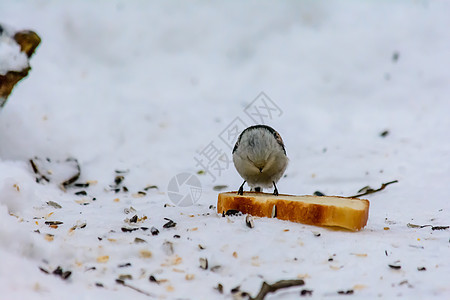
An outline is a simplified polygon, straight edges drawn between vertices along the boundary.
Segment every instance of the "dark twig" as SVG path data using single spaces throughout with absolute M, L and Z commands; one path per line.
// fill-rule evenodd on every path
M 33 170 L 34 173 L 40 177 L 36 177 L 36 181 L 38 184 L 41 180 L 45 180 L 46 182 L 50 182 L 49 178 L 48 178 L 40 172 L 35 162 L 31 159 L 29 161 Z
M 70 161 L 74 161 L 76 166 L 77 171 L 76 172 L 73 176 L 61 183 L 61 188 L 65 191 L 67 187 L 73 183 L 78 180 L 81 174 L 81 169 L 78 160 L 74 158 L 69 158 L 65 161 L 69 162 Z
M 272 293 L 280 289 L 297 286 L 300 286 L 304 285 L 304 281 L 300 279 L 295 279 L 297 280 L 281 280 L 273 284 L 268 284 L 264 281 L 259 292 L 257 296 L 253 298 L 254 297 L 250 297 L 251 300 L 263 300 L 268 293 Z
M 116 279 L 116 283 L 132 289 L 140 293 L 150 297 L 156 297 L 156 296 L 148 292 L 142 290 L 136 287 L 130 285 L 125 282 L 124 280 L 120 279 Z
M 351 196 L 351 198 L 357 198 L 366 195 L 371 194 L 384 190 L 386 187 L 387 186 L 391 184 L 399 182 L 397 181 L 399 180 L 395 180 L 386 183 L 382 183 L 381 187 L 378 189 L 367 188 L 365 191 L 365 192 Z

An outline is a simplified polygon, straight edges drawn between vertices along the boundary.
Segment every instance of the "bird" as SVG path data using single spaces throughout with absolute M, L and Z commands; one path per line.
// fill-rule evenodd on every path
M 237 171 L 244 180 L 238 191 L 238 195 L 243 195 L 244 184 L 246 183 L 257 192 L 261 192 L 263 188 L 267 188 L 274 187 L 274 195 L 278 196 L 278 190 L 276 184 L 283 175 L 287 167 L 289 159 L 288 159 L 283 141 L 279 133 L 271 127 L 266 125 L 255 125 L 247 128 L 240 134 L 234 147 L 232 153 L 234 165 Z

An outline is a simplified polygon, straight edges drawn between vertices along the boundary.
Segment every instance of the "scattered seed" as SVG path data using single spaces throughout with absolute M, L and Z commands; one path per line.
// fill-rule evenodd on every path
M 208 260 L 205 258 L 200 258 L 199 260 L 200 264 L 200 268 L 205 270 L 208 269 Z
M 101 256 L 97 257 L 97 262 L 100 263 L 105 263 L 109 260 L 109 256 L 105 255 L 106 256 Z
M 199 244 L 198 245 L 198 246 L 200 250 L 204 250 L 205 248 L 203 245 Z
M 302 291 L 301 289 L 300 295 L 303 296 L 311 296 L 313 292 L 313 290 L 311 290 L 303 289 Z
M 145 187 L 144 190 L 147 191 L 151 189 L 159 189 L 158 186 L 154 185 L 149 185 Z
M 217 287 L 214 288 L 221 294 L 223 294 L 223 285 L 220 283 L 218 283 Z
M 401 269 L 401 266 L 399 265 L 395 265 L 389 264 L 388 266 L 393 269 L 397 269 L 395 270 Z
M 162 228 L 170 228 L 175 227 L 177 223 L 167 218 L 165 218 L 163 219 L 168 220 L 168 222 L 162 226 L 164 227 Z
M 118 185 L 124 180 L 124 176 L 120 175 L 119 175 L 115 177 L 114 181 L 116 185 Z
M 385 137 L 388 135 L 389 135 L 389 130 L 384 130 L 384 131 L 380 133 L 380 136 L 384 138 Z
M 119 275 L 119 280 L 125 281 L 126 280 L 132 280 L 132 275 L 128 274 L 123 274 Z
M 56 275 L 62 275 L 63 271 L 61 267 L 59 265 L 54 271 L 53 269 L 53 274 Z
M 434 226 L 430 229 L 435 230 L 445 230 L 449 228 L 450 226 Z
M 319 191 L 315 191 L 313 195 L 318 196 L 325 196 L 325 194 L 323 194 L 323 193 Z
M 132 207 L 130 205 L 130 208 L 125 208 L 124 211 L 125 214 L 134 213 L 137 211 Z
M 121 228 L 122 232 L 132 232 L 137 230 L 140 228 L 131 228 L 123 227 Z
M 143 239 L 136 237 L 134 241 L 134 243 L 145 243 L 147 242 Z
M 241 214 L 241 212 L 237 210 L 231 209 L 229 211 L 228 209 L 225 213 L 226 216 L 235 216 Z
M 232 289 L 231 290 L 230 292 L 234 294 L 235 293 L 239 292 L 240 290 L 240 286 L 238 286 Z
M 213 272 L 217 272 L 223 267 L 219 265 L 217 265 L 212 267 L 209 269 Z
M 97 282 L 94 284 L 98 287 L 103 287 L 105 286 L 101 283 Z
M 139 216 L 135 215 L 128 221 L 131 223 L 136 223 L 138 219 L 138 217 Z
M 426 268 L 424 267 L 418 267 L 417 270 L 420 271 L 426 271 Z
M 45 224 L 48 225 L 60 225 L 64 223 L 61 221 L 45 221 Z
M 127 187 L 126 186 L 122 186 L 122 188 L 123 192 L 127 193 L 129 191 Z
M 154 282 L 159 284 L 159 281 L 153 276 L 155 275 L 150 275 L 149 280 L 150 282 Z
M 209 209 L 215 210 L 216 208 L 216 206 L 212 205 L 211 206 L 210 204 Z
M 66 271 L 64 272 L 62 268 L 59 266 L 51 273 L 58 276 L 65 280 L 69 278 L 71 274 L 71 271 Z
M 66 271 L 61 274 L 62 279 L 66 280 L 67 279 L 71 276 L 72 272 L 70 271 Z
M 61 205 L 53 201 L 49 201 L 45 203 L 47 203 L 47 205 L 52 206 L 52 207 L 57 209 L 61 209 L 62 207 Z
M 81 191 L 80 191 L 73 193 L 78 196 L 86 196 L 87 194 L 87 192 L 83 190 Z
M 349 290 L 343 291 L 345 290 L 341 290 L 337 292 L 339 294 L 350 295 L 354 293 L 354 290 Z
M 124 263 L 126 264 L 121 264 L 117 266 L 120 268 L 128 267 L 132 266 L 131 263 Z
M 129 170 L 115 170 L 115 173 L 118 174 L 125 174 L 129 172 Z
M 247 227 L 252 228 L 254 228 L 254 221 L 252 216 L 251 215 L 247 215 L 245 220 Z
M 150 231 L 153 236 L 154 234 L 154 236 L 159 234 L 159 230 L 157 228 L 153 227 L 151 227 Z
M 46 274 L 50 274 L 48 273 L 50 272 L 41 267 L 39 267 L 39 271 L 40 270 Z
M 195 275 L 193 274 L 186 274 L 185 277 L 186 280 L 193 280 L 195 277 Z
M 316 231 L 314 231 L 312 232 L 315 237 L 320 237 L 321 235 L 321 233 Z
M 145 231 L 149 229 L 148 227 L 140 227 L 141 230 Z
M 152 252 L 148 250 L 144 249 L 140 251 L 140 256 L 143 258 L 148 258 L 152 257 Z
M 174 235 L 173 238 L 175 238 L 179 239 L 180 237 L 180 235 Z
M 74 187 L 82 188 L 86 188 L 89 187 L 90 183 L 76 183 L 75 182 Z

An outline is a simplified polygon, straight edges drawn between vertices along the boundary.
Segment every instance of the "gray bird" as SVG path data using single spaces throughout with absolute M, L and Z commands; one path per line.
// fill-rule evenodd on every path
M 278 190 L 275 183 L 280 179 L 285 171 L 288 164 L 288 160 L 283 141 L 279 133 L 271 127 L 264 125 L 256 125 L 247 128 L 240 134 L 232 152 L 233 156 L 233 161 L 237 171 L 244 180 L 243 184 L 239 188 L 238 194 L 243 196 L 243 187 L 246 182 L 252 188 L 259 193 L 262 188 L 267 188 L 274 187 L 273 195 L 278 195 Z

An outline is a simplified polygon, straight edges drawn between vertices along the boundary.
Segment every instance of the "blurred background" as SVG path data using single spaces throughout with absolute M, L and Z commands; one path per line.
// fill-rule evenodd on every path
M 0 2 L 0 21 L 18 29 L 32 29 L 41 36 L 42 42 L 31 61 L 32 71 L 15 89 L 0 114 L 0 159 L 5 160 L 25 160 L 34 156 L 60 158 L 71 156 L 79 159 L 88 177 L 100 178 L 120 167 L 139 170 L 135 176 L 164 186 L 176 173 L 201 171 L 194 158 L 212 142 L 231 159 L 231 151 L 218 137 L 237 116 L 248 125 L 255 123 L 245 114 L 245 110 L 263 91 L 282 113 L 264 121 L 280 132 L 285 142 L 290 162 L 286 178 L 280 181 L 280 191 L 295 193 L 311 193 L 318 189 L 335 194 L 352 194 L 355 187 L 373 181 L 410 178 L 436 177 L 449 176 L 449 86 L 450 71 L 448 67 L 450 43 L 448 36 L 450 5 L 444 1 L 363 1 L 301 1 L 271 2 L 267 1 L 223 2 L 197 1 L 193 3 L 142 1 L 5 1 Z M 206 173 L 201 182 L 208 188 L 221 183 L 235 190 L 242 182 L 231 164 L 215 181 Z M 384 138 L 379 135 L 387 130 L 388 134 Z

